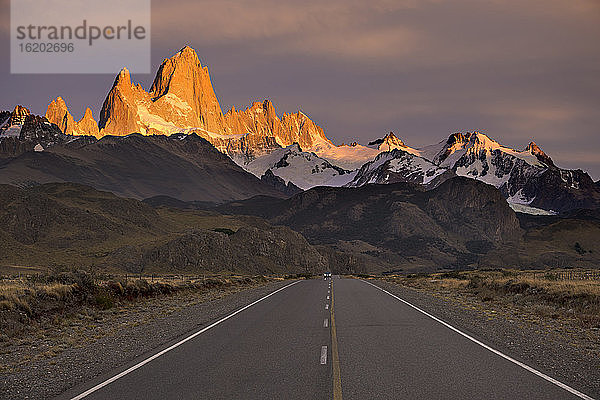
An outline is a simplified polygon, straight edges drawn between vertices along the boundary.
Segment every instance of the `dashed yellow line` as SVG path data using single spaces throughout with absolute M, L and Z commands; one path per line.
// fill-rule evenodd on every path
M 331 293 L 331 305 L 330 312 L 331 324 L 332 356 L 333 378 L 333 400 L 342 400 L 341 376 L 338 352 L 338 344 L 337 340 L 335 320 L 334 309 L 334 289 L 333 280 L 332 278 Z

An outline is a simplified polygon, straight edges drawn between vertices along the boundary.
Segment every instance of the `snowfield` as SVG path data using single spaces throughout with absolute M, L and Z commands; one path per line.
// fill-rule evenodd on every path
M 356 174 L 356 171 L 348 171 L 333 165 L 328 161 L 318 156 L 314 153 L 302 151 L 298 144 L 293 144 L 287 147 L 275 150 L 268 154 L 253 160 L 244 166 L 245 169 L 260 178 L 266 171 L 270 169 L 274 175 L 281 177 L 286 183 L 291 182 L 302 189 L 306 190 L 316 186 L 343 186 L 352 180 Z

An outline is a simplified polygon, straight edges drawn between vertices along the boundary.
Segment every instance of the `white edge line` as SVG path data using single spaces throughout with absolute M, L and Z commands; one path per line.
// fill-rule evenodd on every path
M 327 346 L 322 346 L 321 349 L 320 363 L 321 365 L 325 365 L 327 361 Z
M 582 399 L 589 400 L 595 400 L 595 399 L 537 370 L 491 347 L 463 332 L 453 326 L 434 316 L 405 300 L 376 285 L 366 281 L 362 280 L 361 281 L 370 285 L 376 288 L 416 310 L 450 329 L 473 342 L 499 356 L 538 376 L 555 385 L 565 390 Z
M 190 340 L 243 311 L 250 307 L 283 290 L 300 282 L 301 281 L 297 281 L 278 289 L 263 297 L 220 319 L 165 349 L 151 356 L 120 373 L 89 389 L 86 391 L 72 398 L 71 400 L 79 400 L 100 389 L 106 386 L 157 358 Z

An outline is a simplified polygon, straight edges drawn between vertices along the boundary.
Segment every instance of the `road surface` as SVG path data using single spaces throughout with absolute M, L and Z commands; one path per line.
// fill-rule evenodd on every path
M 351 399 L 590 399 L 586 395 L 484 344 L 368 282 L 335 278 L 294 282 L 200 330 L 176 339 L 165 347 L 140 357 L 129 364 L 63 394 L 60 399 Z

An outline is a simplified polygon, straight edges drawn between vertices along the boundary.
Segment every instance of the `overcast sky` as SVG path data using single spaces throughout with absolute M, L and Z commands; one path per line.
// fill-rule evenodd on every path
M 300 109 L 325 129 L 326 135 L 336 143 L 355 141 L 365 143 L 392 130 L 409 145 L 416 147 L 440 141 L 453 132 L 479 130 L 506 145 L 521 149 L 534 139 L 561 167 L 585 169 L 596 181 L 600 175 L 600 0 L 429 0 L 359 1 L 337 0 L 304 2 L 295 0 L 216 1 L 174 0 L 152 2 L 152 71 L 156 70 L 161 61 L 187 44 L 196 49 L 203 64 L 209 67 L 213 85 L 224 113 L 232 106 L 243 109 L 253 101 L 271 98 L 279 114 Z M 105 96 L 114 79 L 114 75 L 11 75 L 9 55 L 9 0 L 0 1 L 0 109 L 11 109 L 17 104 L 28 106 L 35 113 L 44 114 L 48 103 L 59 94 L 65 99 L 76 119 L 81 118 L 86 106 L 91 107 L 97 119 Z M 149 88 L 154 75 L 134 75 L 133 80 Z

